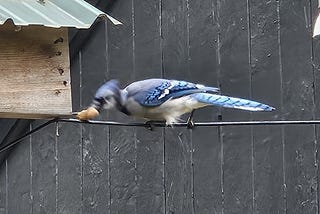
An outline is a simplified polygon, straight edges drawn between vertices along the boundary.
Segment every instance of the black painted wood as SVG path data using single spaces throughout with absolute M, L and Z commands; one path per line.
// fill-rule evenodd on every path
M 17 155 L 12 155 L 8 156 L 7 160 L 7 169 L 5 173 L 7 174 L 7 204 L 8 202 L 7 209 L 7 213 L 25 213 L 23 212 L 31 213 L 32 209 L 32 196 L 31 173 L 31 161 L 30 157 L 31 149 L 30 138 L 27 138 L 18 145 L 13 150 Z
M 165 180 L 166 202 L 166 213 L 194 213 L 193 188 L 193 177 L 192 156 L 193 150 L 192 146 L 191 131 L 184 128 L 165 129 Z M 188 16 L 189 12 L 189 6 L 187 1 L 174 1 L 166 0 L 162 2 L 162 21 L 163 43 L 163 61 L 164 69 L 163 73 L 165 78 L 174 79 L 180 79 L 191 80 L 188 60 L 189 58 L 189 41 L 188 24 L 189 20 Z
M 2 142 L 8 133 L 10 129 L 16 121 L 16 119 L 0 119 L 0 130 L 2 130 L 0 136 L 0 142 Z
M 55 142 L 56 146 L 56 174 L 56 213 L 83 213 L 83 208 L 82 197 L 83 187 L 82 189 L 83 182 L 82 178 L 83 174 L 83 165 L 82 161 L 83 153 L 82 134 L 81 125 L 77 124 L 68 124 L 58 123 L 55 127 L 55 133 L 56 137 Z M 80 103 L 81 99 L 80 94 L 81 87 L 80 80 L 80 75 L 78 78 L 72 79 L 73 94 L 72 95 L 73 98 L 79 106 L 75 107 L 75 110 L 80 110 Z M 71 62 L 71 73 L 77 72 L 81 75 L 81 56 L 79 55 Z
M 320 69 L 320 40 L 319 36 L 312 39 L 312 62 L 313 66 L 314 84 L 314 100 L 315 104 L 314 115 L 315 118 L 319 118 L 320 114 L 319 108 L 320 104 L 319 93 L 320 85 L 319 87 L 320 79 L 319 71 Z M 314 156 L 316 160 L 315 161 L 316 177 L 314 180 L 314 186 L 317 190 L 317 204 L 319 204 L 319 193 L 320 195 L 319 186 L 319 181 L 320 176 L 319 169 L 319 135 L 320 131 L 319 126 L 316 126 L 315 129 L 316 139 L 315 143 Z M 310 22 L 311 26 L 314 26 L 315 22 L 315 18 L 319 15 L 318 1 L 312 0 L 311 3 L 311 17 Z M 319 206 L 317 206 L 317 212 L 319 212 Z
M 2 124 L 3 125 L 5 126 L 7 123 L 8 127 L 3 127 L 1 130 L 3 131 L 2 136 L 1 147 L 3 147 L 9 144 L 16 139 L 22 136 L 29 131 L 30 125 L 32 121 L 33 120 L 18 119 L 16 120 L 4 120 Z M 11 153 L 14 149 L 15 148 L 12 148 L 5 151 L 0 154 L 0 165 L 2 164 Z
M 280 25 L 281 51 L 283 100 L 283 117 L 286 119 L 310 119 L 314 117 L 314 97 L 313 84 L 314 80 L 313 73 L 313 69 L 311 65 L 311 32 L 309 24 L 310 10 L 310 1 L 291 1 L 289 2 L 280 2 Z M 288 127 L 284 127 L 284 155 L 285 165 L 286 201 L 288 212 L 299 213 L 316 213 L 317 208 L 316 203 L 317 199 L 316 190 L 313 184 L 316 178 L 316 172 L 314 152 L 315 130 L 314 126 L 292 126 Z
M 137 178 L 137 144 L 135 128 L 131 127 L 110 127 L 110 174 L 111 212 L 124 213 L 137 213 L 137 197 L 138 191 Z M 124 4 L 118 2 L 114 4 L 111 15 L 117 15 L 115 16 L 125 24 L 122 26 L 114 26 L 109 23 L 107 31 L 108 41 L 107 48 L 108 46 L 108 77 L 119 79 L 123 86 L 134 80 L 135 74 L 134 68 L 133 47 L 133 19 L 132 15 L 133 9 L 132 1 L 128 1 Z M 127 116 L 117 112 L 113 112 L 107 115 L 110 120 L 127 121 L 131 121 Z
M 30 153 L 31 157 L 30 168 L 32 175 L 30 179 L 31 184 L 32 206 L 32 213 L 56 213 L 56 191 L 57 181 L 56 172 L 57 168 L 56 161 L 56 137 L 55 132 L 56 124 L 51 124 L 38 132 L 32 135 L 30 140 L 31 144 L 31 149 Z M 44 122 L 42 121 L 36 121 L 31 124 L 31 128 L 36 127 Z
M 249 44 L 248 13 L 248 5 L 246 0 L 238 1 L 220 1 L 219 22 L 221 30 L 220 56 L 221 58 L 221 72 L 219 80 L 221 85 L 221 89 L 222 93 L 245 98 L 250 98 L 250 94 L 251 80 L 249 62 Z M 223 173 L 222 181 L 223 191 L 223 209 L 225 213 L 252 213 L 253 209 L 253 198 L 252 151 L 252 131 L 250 127 L 222 127 L 223 165 L 222 164 Z M 228 109 L 222 109 L 222 119 L 227 121 L 232 120 L 247 120 L 251 118 L 250 113 L 243 111 Z
M 163 130 L 159 128 L 153 131 L 146 130 L 145 128 L 136 128 L 136 135 L 137 157 L 136 161 L 137 169 L 137 185 L 138 185 L 136 202 L 137 204 L 137 213 L 164 213 L 165 209 L 164 180 L 164 147 Z M 134 29 L 134 65 L 135 79 L 137 80 L 155 77 L 161 77 L 162 71 L 162 58 L 161 39 L 160 34 L 161 30 L 160 21 L 160 10 L 161 8 L 159 0 L 151 0 L 147 1 L 141 0 L 135 0 L 133 5 L 134 9 L 134 21 L 133 25 Z
M 59 136 L 57 138 L 57 166 L 58 170 L 57 181 L 57 212 L 60 213 L 66 212 L 67 213 L 82 213 L 83 208 L 82 201 L 82 196 L 83 189 L 82 184 L 83 168 L 82 159 L 83 155 L 82 152 L 82 148 L 83 148 L 81 139 L 82 137 L 81 125 L 77 124 L 58 124 L 58 132 Z
M 70 62 L 71 83 L 72 102 L 72 110 L 75 112 L 79 112 L 81 109 L 81 99 L 80 92 L 81 72 L 80 68 L 81 68 L 79 52 Z
M 18 136 L 20 136 L 29 130 L 30 125 L 30 121 L 26 120 L 6 119 L 1 119 L 0 128 L 1 132 L 0 137 L 1 142 L 0 145 L 3 146 L 7 145 L 9 143 L 14 140 Z M 9 199 L 8 190 L 8 164 L 7 159 L 14 149 L 12 148 L 0 154 L 0 172 L 1 170 L 0 177 L 0 213 L 7 213 L 8 209 L 8 197 Z
M 275 1 L 271 2 L 255 0 L 249 1 L 250 7 L 250 40 L 251 58 L 250 63 L 251 67 L 252 79 L 251 87 L 252 93 L 252 98 L 263 102 L 272 104 L 277 109 L 273 112 L 261 113 L 252 114 L 253 120 L 264 120 L 272 118 L 277 119 L 281 116 L 281 91 L 280 74 L 281 70 L 280 65 L 280 49 L 279 32 L 278 28 L 279 24 L 279 2 Z M 272 126 L 268 127 L 253 127 L 253 187 L 254 201 L 253 208 L 255 213 L 283 213 L 285 204 L 283 189 L 284 184 L 283 175 L 283 162 L 282 157 L 283 153 L 282 142 L 282 134 L 281 127 L 277 126 Z
M 0 167 L 0 201 L 0 213 L 2 214 L 6 214 L 7 210 L 7 172 L 6 174 L 7 169 L 6 160 Z
M 97 125 L 60 123 L 52 124 L 24 141 L 14 149 L 12 155 L 0 166 L 0 213 L 318 213 L 319 196 L 318 143 L 319 128 L 313 125 L 249 127 L 198 127 L 192 131 L 184 128 L 157 128 L 154 132 L 139 127 L 106 127 Z M 216 121 L 221 113 L 223 121 L 295 119 L 300 120 L 318 119 L 319 115 L 319 38 L 311 39 L 311 28 L 313 19 L 318 13 L 318 0 L 267 1 L 251 0 L 224 1 L 220 0 L 186 1 L 153 0 L 111 1 L 93 1 L 98 6 L 123 22 L 124 26 L 112 26 L 109 21 L 97 23 L 85 38 L 81 38 L 81 33 L 71 35 L 75 42 L 70 48 L 73 55 L 71 63 L 74 111 L 87 107 L 97 87 L 105 81 L 114 78 L 120 79 L 122 87 L 135 80 L 154 77 L 162 77 L 188 80 L 214 86 L 220 86 L 224 94 L 259 100 L 274 106 L 278 109 L 271 113 L 250 113 L 242 111 L 209 107 L 195 112 L 195 121 Z M 98 119 L 128 122 L 134 120 L 118 112 L 103 112 Z M 5 136 L 11 125 L 0 121 L 1 137 Z M 39 125 L 42 121 L 35 121 L 32 127 Z
M 82 157 L 83 167 L 83 196 L 82 200 L 83 206 L 83 213 L 107 213 L 110 209 L 109 164 L 109 138 L 108 140 L 109 130 L 107 126 L 102 127 L 94 125 L 82 125 L 83 145 Z M 96 26 L 95 31 L 91 33 L 89 42 L 81 48 L 81 96 L 82 108 L 86 108 L 91 102 L 97 87 L 107 79 L 107 64 L 106 60 L 107 52 L 106 45 L 102 46 L 101 44 L 106 44 L 106 38 L 105 34 L 106 30 L 106 26 L 104 22 L 99 22 Z M 99 119 L 106 119 L 104 114 L 102 114 Z
M 192 81 L 211 86 L 218 86 L 219 63 L 218 42 L 219 38 L 218 11 L 217 1 L 212 1 L 190 1 L 189 8 L 189 24 L 188 28 L 189 34 L 189 68 Z M 221 178 L 222 174 L 221 167 L 221 145 L 218 127 L 207 127 L 205 128 L 195 128 L 192 132 L 193 158 L 192 156 L 194 172 L 193 179 L 194 205 L 195 213 L 222 213 L 222 195 Z M 208 107 L 197 111 L 196 110 L 194 120 L 197 121 L 218 121 L 219 109 L 214 107 Z

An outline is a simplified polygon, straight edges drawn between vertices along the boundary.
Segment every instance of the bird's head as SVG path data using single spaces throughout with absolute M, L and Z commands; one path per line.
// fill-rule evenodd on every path
M 89 120 L 94 118 L 98 116 L 100 111 L 103 108 L 107 109 L 111 109 L 119 105 L 120 95 L 121 91 L 119 87 L 118 82 L 117 80 L 110 80 L 104 84 L 97 90 L 93 100 L 91 104 L 88 108 L 77 113 L 77 118 L 80 120 Z
M 97 90 L 93 101 L 91 105 L 93 107 L 97 109 L 97 110 L 101 110 L 101 108 L 108 109 L 110 109 L 114 108 L 118 105 L 120 97 L 120 92 L 119 83 L 118 81 L 113 79 L 105 83 Z

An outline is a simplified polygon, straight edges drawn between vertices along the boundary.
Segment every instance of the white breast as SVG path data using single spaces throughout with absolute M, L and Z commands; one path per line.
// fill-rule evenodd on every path
M 133 116 L 147 119 L 148 120 L 165 120 L 168 125 L 179 121 L 181 115 L 190 112 L 194 109 L 200 108 L 205 106 L 208 104 L 200 103 L 188 96 L 180 98 L 167 100 L 166 102 L 159 106 L 153 107 L 145 107 L 140 105 L 131 98 L 127 100 L 127 104 L 126 106 L 129 111 Z

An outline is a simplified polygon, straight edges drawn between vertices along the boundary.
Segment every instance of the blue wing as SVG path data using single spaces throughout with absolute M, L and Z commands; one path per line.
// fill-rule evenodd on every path
M 196 93 L 206 92 L 207 93 L 218 93 L 220 89 L 212 87 L 207 87 L 199 84 L 195 84 L 190 82 L 174 80 L 160 79 L 148 79 L 146 80 L 139 81 L 131 84 L 125 89 L 128 93 L 128 97 L 133 97 L 138 103 L 142 105 L 151 107 L 160 105 L 169 99 L 172 99 Z
M 271 111 L 276 109 L 268 105 L 254 101 L 249 100 L 245 99 L 232 97 L 221 95 L 216 94 L 200 93 L 196 93 L 196 94 L 189 95 L 194 98 L 199 102 L 205 103 L 210 105 L 214 105 L 229 108 L 233 108 L 251 111 Z

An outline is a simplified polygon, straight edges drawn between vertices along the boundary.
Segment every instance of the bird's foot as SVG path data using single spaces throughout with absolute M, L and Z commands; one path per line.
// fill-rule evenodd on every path
M 193 117 L 194 113 L 195 110 L 192 110 L 189 117 L 188 116 L 187 125 L 188 130 L 189 129 L 193 129 L 195 126 L 193 121 Z
M 146 121 L 145 124 L 146 126 L 144 127 L 151 131 L 155 130 L 154 129 L 154 125 L 153 121 Z
M 190 121 L 188 118 L 187 125 L 188 130 L 189 129 L 193 129 L 195 127 L 194 123 L 192 119 Z
M 145 126 L 148 130 L 153 131 L 155 129 L 156 125 L 156 124 L 163 123 L 163 121 L 159 121 L 149 120 L 151 121 L 146 121 L 145 124 Z

